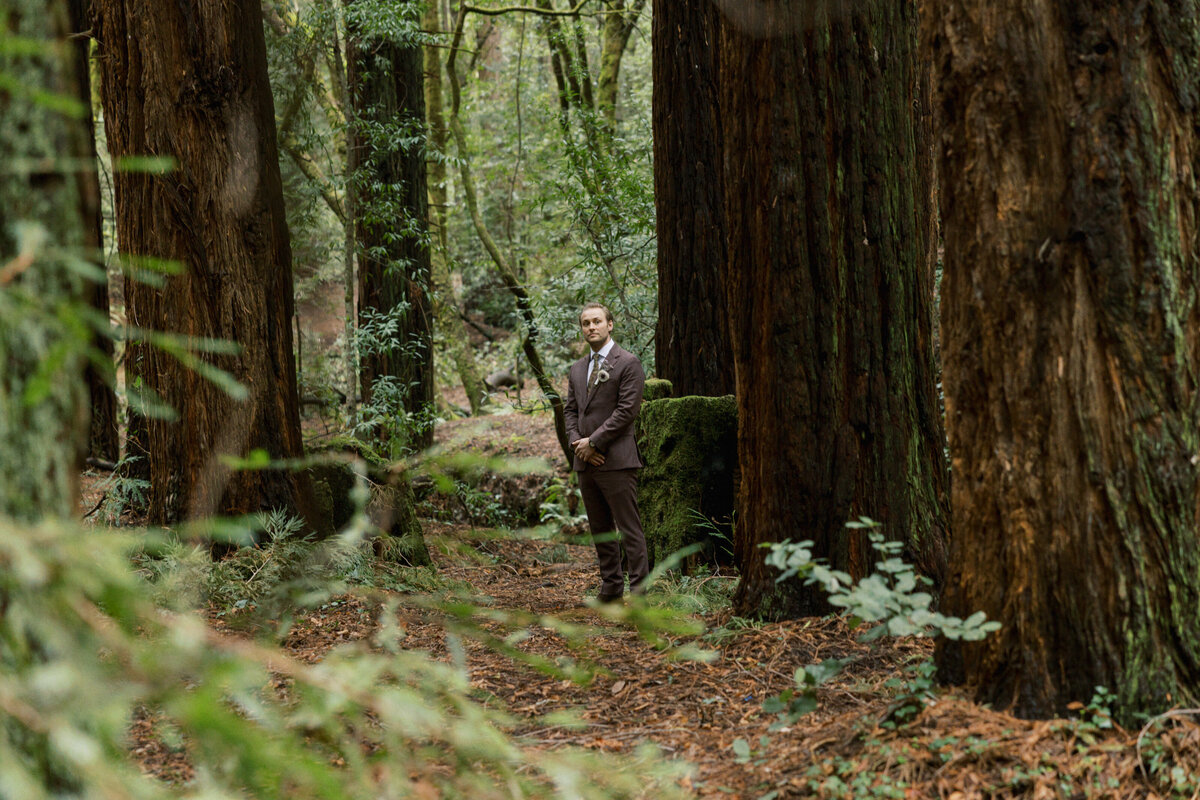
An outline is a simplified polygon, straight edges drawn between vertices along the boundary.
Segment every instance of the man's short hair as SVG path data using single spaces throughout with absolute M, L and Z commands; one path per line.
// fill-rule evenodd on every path
M 607 322 L 613 322 L 613 316 L 608 307 L 603 304 L 596 302 L 589 302 L 582 307 L 579 312 L 578 317 L 581 321 L 583 313 L 590 309 L 599 309 L 603 311 Z

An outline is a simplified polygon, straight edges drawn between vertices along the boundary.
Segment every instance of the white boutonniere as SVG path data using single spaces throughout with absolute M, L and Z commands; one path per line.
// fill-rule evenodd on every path
M 603 366 L 601 366 L 596 376 L 596 382 L 599 384 L 607 381 L 610 377 L 610 372 Z

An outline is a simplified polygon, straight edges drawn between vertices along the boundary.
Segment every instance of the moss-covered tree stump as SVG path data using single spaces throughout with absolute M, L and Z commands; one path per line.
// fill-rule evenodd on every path
M 382 532 L 381 536 L 375 540 L 375 552 L 377 556 L 393 562 L 413 566 L 432 566 L 433 563 L 424 540 L 422 528 L 416 514 L 414 493 L 406 476 L 393 472 L 388 484 L 374 491 L 367 510 L 371 519 Z
M 374 543 L 375 555 L 400 563 L 416 566 L 432 565 L 416 513 L 414 493 L 406 474 L 388 468 L 386 462 L 352 448 L 341 446 L 323 451 L 330 454 L 329 459 L 308 468 L 307 472 L 315 495 L 312 505 L 319 518 L 312 523 L 318 538 L 326 538 L 345 528 L 358 510 L 353 492 L 357 482 L 354 466 L 344 459 L 347 451 L 363 459 L 371 485 L 366 506 L 368 517 L 381 532 Z
M 684 563 L 685 569 L 699 560 L 707 563 L 732 564 L 732 521 L 738 476 L 737 461 L 737 418 L 735 397 L 730 395 L 721 397 L 686 396 L 679 398 L 666 398 L 644 403 L 641 410 L 639 444 L 646 466 L 640 477 L 639 502 L 651 562 L 656 563 L 690 544 L 701 544 L 702 551 Z
M 645 381 L 643 392 L 643 399 L 646 403 L 665 398 L 672 397 L 674 392 L 672 382 L 666 379 L 654 378 L 650 378 Z

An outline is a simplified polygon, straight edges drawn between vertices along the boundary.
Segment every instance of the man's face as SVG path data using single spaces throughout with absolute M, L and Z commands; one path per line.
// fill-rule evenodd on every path
M 613 328 L 613 321 L 606 319 L 603 309 L 590 308 L 581 313 L 580 320 L 581 328 L 584 338 L 593 349 L 601 348 L 609 337 Z

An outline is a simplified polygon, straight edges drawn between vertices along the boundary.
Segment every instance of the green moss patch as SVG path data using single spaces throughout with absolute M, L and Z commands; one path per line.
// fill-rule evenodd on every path
M 721 397 L 690 396 L 655 400 L 643 404 L 640 416 L 639 447 L 646 462 L 639 484 L 639 501 L 651 562 L 656 563 L 686 546 L 697 543 L 702 546 L 701 553 L 688 560 L 722 564 L 732 563 L 732 520 L 738 475 L 737 462 L 737 415 L 735 398 L 730 395 Z
M 672 397 L 674 392 L 673 385 L 670 380 L 655 378 L 650 378 L 645 381 L 643 393 L 643 402 L 650 402 L 661 399 Z

